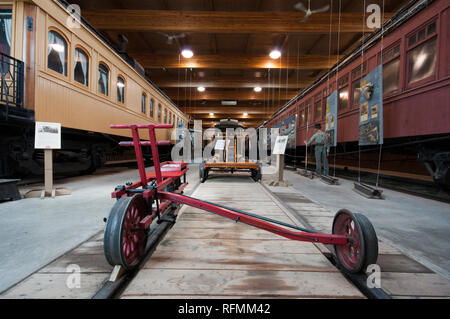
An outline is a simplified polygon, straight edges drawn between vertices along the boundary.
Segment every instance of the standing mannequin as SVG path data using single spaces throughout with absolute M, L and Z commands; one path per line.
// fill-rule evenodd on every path
M 329 146 L 325 148 L 325 140 L 326 136 L 325 132 L 321 130 L 321 125 L 322 124 L 318 123 L 314 125 L 315 133 L 308 142 L 306 140 L 304 141 L 308 147 L 315 141 L 315 146 L 316 168 L 316 173 L 321 176 L 321 162 L 323 158 L 324 170 L 324 175 L 328 175 L 329 168 L 328 165 L 327 156 L 329 153 Z

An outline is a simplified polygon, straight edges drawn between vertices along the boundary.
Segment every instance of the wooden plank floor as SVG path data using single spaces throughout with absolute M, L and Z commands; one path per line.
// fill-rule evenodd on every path
M 365 297 L 352 284 L 348 282 L 316 247 L 309 243 L 292 241 L 265 231 L 232 221 L 219 216 L 190 207 L 183 207 L 177 222 L 157 248 L 152 256 L 122 294 L 122 298 L 265 298 L 361 298 Z M 197 189 L 191 196 L 291 223 L 295 222 L 267 195 L 262 186 L 245 176 L 224 176 L 209 179 Z
M 431 270 L 414 260 L 408 257 L 398 250 L 390 245 L 384 242 L 379 237 L 379 254 L 377 262 L 381 270 L 381 288 L 392 298 L 450 298 L 450 283 L 447 279 L 436 274 Z M 307 227 L 323 232 L 331 232 L 331 227 L 335 213 L 317 203 L 310 200 L 302 193 L 298 190 L 291 187 L 272 187 L 268 186 L 271 192 L 276 195 L 279 199 L 293 211 L 296 216 L 304 220 Z

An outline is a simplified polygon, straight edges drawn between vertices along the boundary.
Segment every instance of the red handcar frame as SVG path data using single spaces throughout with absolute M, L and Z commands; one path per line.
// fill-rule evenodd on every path
M 133 142 L 119 142 L 120 146 L 133 146 L 135 150 L 139 173 L 140 181 L 124 186 L 118 186 L 112 193 L 112 197 L 118 200 L 112 209 L 108 218 L 104 238 L 104 245 L 105 255 L 110 265 L 120 265 L 129 270 L 135 268 L 144 256 L 148 231 L 151 224 L 156 218 L 160 222 L 164 220 L 174 222 L 176 216 L 164 219 L 168 212 L 172 211 L 181 204 L 187 205 L 213 213 L 293 240 L 334 245 L 338 263 L 345 271 L 353 273 L 365 270 L 368 265 L 376 262 L 378 251 L 378 244 L 376 234 L 369 220 L 363 214 L 353 214 L 344 209 L 337 213 L 333 222 L 333 234 L 324 234 L 246 212 L 183 195 L 183 190 L 187 186 L 186 175 L 188 168 L 185 162 L 159 162 L 158 145 L 169 145 L 168 141 L 156 142 L 155 129 L 170 129 L 173 125 L 137 124 L 128 125 L 110 125 L 114 129 L 131 129 Z M 154 165 L 154 172 L 146 173 L 142 150 L 142 146 L 151 146 Z M 139 129 L 148 129 L 150 141 L 141 141 L 139 135 Z M 180 177 L 184 177 L 183 183 Z

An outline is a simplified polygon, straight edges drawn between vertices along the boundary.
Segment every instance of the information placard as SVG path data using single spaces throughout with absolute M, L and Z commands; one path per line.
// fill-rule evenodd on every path
M 274 149 L 272 153 L 273 154 L 284 154 L 285 152 L 285 151 L 289 136 L 277 136 L 275 143 Z
M 359 145 L 372 145 L 383 144 L 383 99 L 382 66 L 377 66 L 376 68 L 361 80 L 360 106 L 359 119 Z
M 225 144 L 226 140 L 224 139 L 221 139 L 217 140 L 215 145 L 214 148 L 216 150 L 224 150 L 225 148 Z
M 61 123 L 41 122 L 35 122 L 35 149 L 61 149 Z
M 338 93 L 336 89 L 326 100 L 326 126 L 325 130 L 326 134 L 326 139 L 325 144 L 328 146 L 336 146 L 337 140 L 337 111 L 338 97 Z

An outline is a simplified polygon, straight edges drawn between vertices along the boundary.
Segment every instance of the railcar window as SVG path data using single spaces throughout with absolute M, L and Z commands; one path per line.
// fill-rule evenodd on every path
M 305 104 L 306 108 L 305 106 L 306 114 L 306 124 L 309 125 L 311 121 L 311 100 L 312 99 L 308 100 Z
M 303 109 L 300 113 L 300 126 L 304 126 L 305 124 L 305 110 Z
M 154 118 L 154 101 L 152 98 L 150 101 L 150 117 Z
M 347 109 L 349 98 L 348 86 L 339 90 L 338 96 L 339 102 L 339 110 Z
M 7 55 L 11 55 L 11 40 L 12 32 L 11 34 L 12 24 L 12 10 L 7 9 L 9 10 L 0 10 L 0 52 Z
M 418 34 L 418 41 L 420 41 L 424 39 L 426 35 L 426 30 L 425 28 L 421 30 L 420 30 Z
M 408 84 L 410 84 L 424 79 L 434 75 L 436 67 L 436 37 L 423 43 L 408 52 Z
M 172 115 L 170 111 L 169 112 L 168 124 L 172 124 Z
M 48 34 L 48 68 L 65 76 L 67 76 L 67 49 L 68 45 L 64 37 L 55 31 L 50 31 Z
M 430 35 L 435 33 L 436 31 L 436 23 L 434 22 L 432 23 L 428 26 L 427 35 Z
M 360 83 L 361 81 L 358 77 L 358 79 L 352 82 L 353 100 L 353 105 L 358 105 L 360 101 L 360 91 L 358 90 L 360 87 Z
M 168 123 L 167 122 L 167 109 L 164 109 L 164 124 Z
M 173 118 L 172 122 L 175 126 L 175 114 L 173 114 Z
M 161 104 L 159 104 L 158 107 L 158 112 L 157 116 L 158 122 L 161 122 Z
M 146 112 L 146 99 L 147 97 L 145 93 L 143 93 L 141 97 L 141 112 L 145 114 Z
M 88 56 L 82 49 L 78 48 L 75 49 L 75 54 L 74 59 L 75 57 L 74 66 L 74 80 L 79 83 L 85 86 L 88 86 L 89 82 L 88 77 L 89 79 L 89 60 Z
M 322 106 L 321 93 L 320 93 L 316 95 L 314 99 L 314 117 L 316 120 L 322 117 Z
M 415 44 L 416 42 L 416 34 L 415 34 L 411 36 L 410 36 L 408 40 L 408 46 L 411 46 Z
M 119 76 L 117 79 L 117 101 L 120 103 L 124 103 L 125 101 L 125 82 L 123 78 Z
M 400 63 L 400 58 L 397 58 L 383 65 L 383 94 L 392 93 L 394 93 L 398 91 L 399 85 Z
M 109 69 L 103 64 L 99 64 L 98 81 L 98 92 L 103 94 L 107 96 L 109 95 Z

